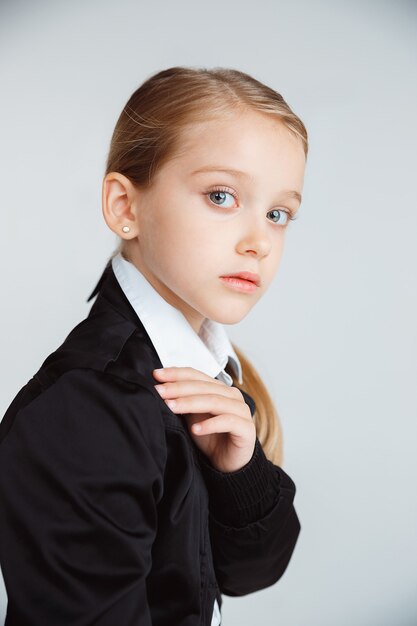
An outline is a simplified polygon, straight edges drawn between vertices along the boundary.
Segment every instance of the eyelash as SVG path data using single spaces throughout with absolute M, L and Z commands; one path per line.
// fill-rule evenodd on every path
M 218 192 L 223 192 L 228 193 L 234 197 L 236 201 L 238 199 L 237 194 L 232 190 L 228 188 L 224 187 L 216 187 L 209 189 L 204 195 L 208 196 L 213 193 Z M 290 215 L 292 214 L 288 211 L 283 211 L 288 214 L 287 215 L 289 221 L 294 221 L 298 218 L 297 217 Z M 214 206 L 217 206 L 221 208 L 221 205 L 217 205 L 213 203 Z

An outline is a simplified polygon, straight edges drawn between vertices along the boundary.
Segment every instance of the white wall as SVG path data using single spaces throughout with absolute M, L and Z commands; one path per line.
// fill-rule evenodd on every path
M 2 297 L 0 332 L 2 363 L 0 402 L 1 416 L 18 390 L 91 307 L 85 302 L 116 242 L 101 214 L 101 181 L 111 133 L 123 104 L 150 73 L 174 65 L 234 67 L 248 72 L 280 91 L 309 129 L 310 145 L 302 208 L 288 235 L 283 259 L 275 284 L 245 320 L 228 330 L 231 337 L 252 358 L 273 394 L 285 429 L 285 468 L 297 485 L 295 504 L 303 529 L 285 576 L 274 586 L 243 598 L 224 597 L 223 625 L 306 626 L 410 626 L 417 623 L 417 500 L 415 496 L 417 415 L 416 319 L 417 215 L 416 190 L 416 80 L 417 4 L 412 2 L 273 1 L 143 2 L 129 0 L 71 1 L 2 2 L 0 9 L 0 72 L 1 283 Z M 6 611 L 5 592 L 0 600 L 0 619 Z

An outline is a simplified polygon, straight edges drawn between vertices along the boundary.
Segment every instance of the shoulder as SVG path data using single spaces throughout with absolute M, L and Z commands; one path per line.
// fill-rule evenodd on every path
M 148 390 L 140 386 L 121 391 L 119 378 L 89 369 L 73 368 L 60 375 L 47 389 L 42 390 L 25 405 L 9 410 L 0 425 L 0 498 L 14 498 L 16 491 L 29 489 L 43 505 L 56 510 L 58 500 L 66 507 L 65 501 L 71 499 L 76 507 L 85 505 L 85 516 L 94 508 L 115 504 L 126 506 L 123 494 L 134 493 L 140 484 L 159 501 L 163 492 L 163 477 L 167 460 L 164 432 L 157 403 Z M 115 512 L 115 517 L 122 514 L 121 508 Z
M 35 379 L 31 379 L 19 393 L 8 409 L 0 425 L 0 443 L 19 448 L 27 442 L 32 446 L 50 448 L 83 455 L 106 455 L 115 462 L 120 454 L 127 454 L 140 444 L 148 450 L 150 456 L 164 461 L 165 455 L 164 427 L 159 402 L 146 386 L 128 381 L 117 375 L 88 368 L 74 367 L 62 373 L 44 389 Z
M 159 400 L 152 377 L 152 371 L 155 366 L 153 354 L 147 337 L 140 326 L 127 319 L 111 307 L 102 305 L 93 314 L 94 306 L 88 316 L 73 328 L 62 343 L 45 359 L 33 377 L 45 389 L 59 380 L 67 373 L 73 370 L 85 371 L 84 379 L 92 385 L 105 382 L 115 393 L 129 392 L 130 389 L 142 388 L 144 398 L 146 395 L 145 390 Z M 65 378 L 61 383 L 71 383 L 71 379 L 77 374 Z
M 102 369 L 83 365 L 75 365 L 57 373 L 54 377 L 46 377 L 43 370 L 39 370 L 33 378 L 38 384 L 38 395 L 31 401 L 31 405 L 60 403 L 82 410 L 86 407 L 95 408 L 99 411 L 112 413 L 116 408 L 118 413 L 129 410 L 131 403 L 135 403 L 136 408 L 139 401 L 142 408 L 154 411 L 158 409 L 158 403 L 156 395 L 151 390 L 146 382 L 140 375 L 124 378 L 123 373 L 123 367 L 116 363 L 110 363 Z

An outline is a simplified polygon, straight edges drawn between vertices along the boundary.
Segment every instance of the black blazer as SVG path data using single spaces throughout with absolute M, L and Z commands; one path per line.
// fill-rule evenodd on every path
M 257 438 L 253 458 L 240 470 L 230 473 L 218 472 L 193 442 L 184 417 L 172 412 L 156 391 L 152 370 L 163 366 L 148 335 L 118 283 L 109 261 L 90 299 L 98 293 L 87 317 L 73 328 L 62 344 L 47 357 L 36 374 L 23 386 L 12 401 L 0 425 L 0 561 L 9 601 L 5 626 L 210 626 L 215 596 L 222 606 L 221 594 L 238 597 L 271 586 L 283 575 L 293 552 L 301 527 L 294 506 L 295 484 L 282 468 L 269 462 Z M 254 415 L 254 399 L 242 392 Z

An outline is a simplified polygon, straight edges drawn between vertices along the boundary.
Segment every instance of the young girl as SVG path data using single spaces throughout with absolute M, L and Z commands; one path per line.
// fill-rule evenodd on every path
M 133 93 L 119 117 L 112 138 L 102 190 L 103 215 L 108 226 L 121 240 L 88 301 L 97 295 L 87 317 L 78 324 L 13 399 L 0 425 L 0 561 L 8 598 L 6 626 L 209 626 L 221 624 L 222 595 L 241 596 L 271 586 L 285 573 L 301 529 L 294 506 L 295 484 L 283 469 L 282 434 L 272 400 L 253 366 L 228 338 L 223 326 L 241 321 L 269 288 L 281 259 L 285 234 L 300 205 L 308 143 L 306 128 L 278 93 L 243 72 L 225 68 L 201 69 L 173 67 L 152 75 Z

